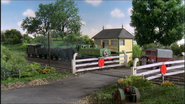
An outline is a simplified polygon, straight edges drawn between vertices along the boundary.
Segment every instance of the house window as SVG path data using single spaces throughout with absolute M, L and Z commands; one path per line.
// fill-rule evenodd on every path
M 109 45 L 109 40 L 103 40 L 105 46 Z
M 117 46 L 118 44 L 117 40 L 111 40 L 111 45 L 113 46 Z
M 124 46 L 125 44 L 125 40 L 120 40 L 120 46 Z
M 95 44 L 100 45 L 101 45 L 101 41 L 102 40 L 98 39 L 96 41 L 95 39 Z

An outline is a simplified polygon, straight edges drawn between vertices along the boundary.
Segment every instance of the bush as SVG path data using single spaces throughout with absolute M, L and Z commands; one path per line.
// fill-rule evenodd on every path
M 177 43 L 173 43 L 170 47 L 173 52 L 174 55 L 178 55 L 182 53 L 181 52 L 179 45 Z
M 6 71 L 12 71 L 25 70 L 25 69 L 28 64 L 27 60 L 22 56 L 21 56 L 20 52 L 15 51 L 11 51 L 7 48 L 1 45 L 1 65 L 2 65 L 6 68 L 4 69 L 9 69 Z
M 31 43 L 32 41 L 32 37 L 28 36 L 28 34 L 24 34 L 22 40 L 21 38 L 22 43 Z
M 38 44 L 39 43 L 46 47 L 48 46 L 48 38 L 47 38 L 43 36 L 39 36 L 35 37 L 32 41 L 32 43 Z M 53 42 L 51 38 L 50 39 L 50 46 L 53 45 Z
M 29 43 L 23 43 L 21 47 L 23 49 L 27 49 L 27 44 Z
M 21 31 L 19 31 L 15 29 L 10 29 L 12 30 L 6 30 L 4 33 L 4 37 L 3 41 L 4 39 L 4 44 L 14 44 L 21 43 L 22 36 L 20 32 Z
M 148 80 L 144 78 L 143 80 L 142 76 L 136 76 L 132 75 L 130 76 L 125 79 L 124 78 L 123 85 L 123 86 L 130 85 L 130 86 L 141 87 L 152 86 L 153 85 L 152 81 L 148 81 Z
M 26 70 L 29 71 L 33 69 L 34 70 L 39 70 L 41 67 L 39 63 L 33 62 L 31 64 L 27 65 Z
M 180 46 L 180 52 L 185 52 L 185 45 L 183 44 L 181 45 Z
M 167 81 L 163 81 L 165 82 L 161 83 L 161 86 L 174 86 L 174 83 Z
M 75 34 L 70 34 L 66 36 L 66 38 L 65 36 L 63 40 L 65 44 L 73 44 L 78 43 L 87 44 L 88 42 L 92 42 L 93 44 L 93 40 L 90 40 L 90 39 L 88 35 L 79 36 Z
M 133 44 L 133 55 L 132 59 L 134 60 L 136 58 L 140 58 L 141 52 L 142 51 L 140 47 L 137 45 Z
M 128 63 L 128 67 L 132 67 L 133 65 L 134 60 L 130 60 Z M 141 65 L 140 64 L 139 60 L 137 63 L 137 66 Z
M 62 38 L 52 38 L 53 41 L 62 41 L 64 39 Z

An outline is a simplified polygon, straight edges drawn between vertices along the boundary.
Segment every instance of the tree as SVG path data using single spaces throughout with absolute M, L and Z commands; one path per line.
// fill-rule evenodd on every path
M 182 53 L 181 52 L 179 45 L 177 43 L 173 43 L 170 47 L 173 52 L 174 55 L 178 55 Z
M 4 33 L 4 37 L 5 35 L 4 41 L 5 43 L 3 44 L 15 44 L 23 42 L 20 40 L 23 38 L 20 32 L 21 31 L 19 31 L 15 29 L 10 29 L 12 30 L 6 30 Z
M 82 25 L 80 21 L 81 20 L 79 15 L 78 14 L 78 9 L 75 4 L 74 1 L 70 0 L 58 0 L 54 3 L 46 4 L 39 4 L 38 12 L 37 10 L 35 13 L 36 17 L 26 17 L 21 25 L 24 31 L 26 28 L 27 32 L 27 33 L 34 34 L 41 34 L 45 36 L 46 36 L 48 32 L 56 34 L 59 34 L 62 38 L 68 34 L 72 34 L 73 33 L 78 34 Z
M 185 52 L 185 45 L 183 44 L 181 45 L 180 46 L 180 52 Z
M 4 37 L 4 33 L 5 32 L 1 31 L 1 41 L 4 41 L 5 35 Z
M 22 41 L 22 43 L 31 43 L 32 39 L 33 38 L 27 35 L 29 34 L 23 34 L 23 38 L 21 39 Z
M 184 27 L 185 21 L 183 20 L 184 18 L 185 13 L 184 9 L 185 5 L 182 5 L 182 0 L 134 0 L 132 1 L 133 9 L 131 17 L 131 21 L 130 25 L 133 27 L 135 27 L 135 38 L 137 42 L 138 45 L 143 46 L 144 44 L 155 43 L 160 43 L 163 45 L 169 45 L 181 39 L 182 39 L 183 35 L 185 32 Z

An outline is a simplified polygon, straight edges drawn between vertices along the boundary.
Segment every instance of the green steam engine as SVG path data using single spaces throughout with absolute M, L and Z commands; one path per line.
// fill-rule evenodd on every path
M 95 44 L 91 44 L 93 45 L 76 45 L 75 49 L 74 50 L 77 54 L 78 52 L 78 54 L 77 58 L 78 57 L 84 58 L 83 57 L 85 58 L 92 57 L 104 57 L 111 56 L 111 49 L 103 48 L 97 48 L 97 45 Z

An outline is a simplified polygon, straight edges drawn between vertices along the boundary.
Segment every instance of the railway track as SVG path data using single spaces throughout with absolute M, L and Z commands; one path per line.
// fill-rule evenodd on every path
M 51 60 L 51 67 L 53 67 L 57 70 L 55 71 L 62 72 L 71 72 L 72 68 L 71 67 L 71 62 L 69 61 L 63 61 L 59 60 L 61 61 L 57 60 L 53 59 L 55 60 Z M 42 66 L 46 66 L 47 65 L 48 67 L 49 64 L 49 60 L 47 59 L 41 58 L 43 59 L 36 57 L 36 58 L 24 56 L 28 61 L 29 63 L 36 62 L 40 64 Z
M 171 76 L 166 76 L 164 77 L 164 81 L 169 81 L 173 83 L 178 86 L 184 86 L 184 80 L 185 74 L 183 73 L 184 74 L 179 74 Z M 157 78 L 150 81 L 153 81 L 154 84 L 160 85 L 162 81 L 162 79 L 160 78 Z
M 53 67 L 57 70 L 55 71 L 62 72 L 72 72 L 71 63 L 70 61 L 66 62 L 68 61 L 60 61 L 53 59 L 55 60 L 51 60 L 51 67 Z M 184 80 L 185 74 L 183 73 L 184 74 L 179 74 L 171 76 L 166 76 L 164 77 L 164 81 L 168 81 L 172 82 L 176 85 L 180 86 L 184 86 Z M 25 56 L 25 57 L 28 61 L 30 63 L 35 62 L 40 63 L 41 66 L 45 66 L 49 64 L 49 60 L 47 59 L 35 58 Z M 159 85 L 161 84 L 162 80 L 161 78 L 157 78 L 150 81 L 153 81 L 153 83 Z M 124 77 L 124 78 L 129 75 L 126 75 L 122 76 L 122 75 L 120 76 L 111 74 L 107 73 L 109 74 L 105 73 L 102 73 L 102 74 L 111 76 L 120 77 Z M 92 73 L 97 73 L 96 71 Z M 108 67 L 107 69 L 109 69 Z

